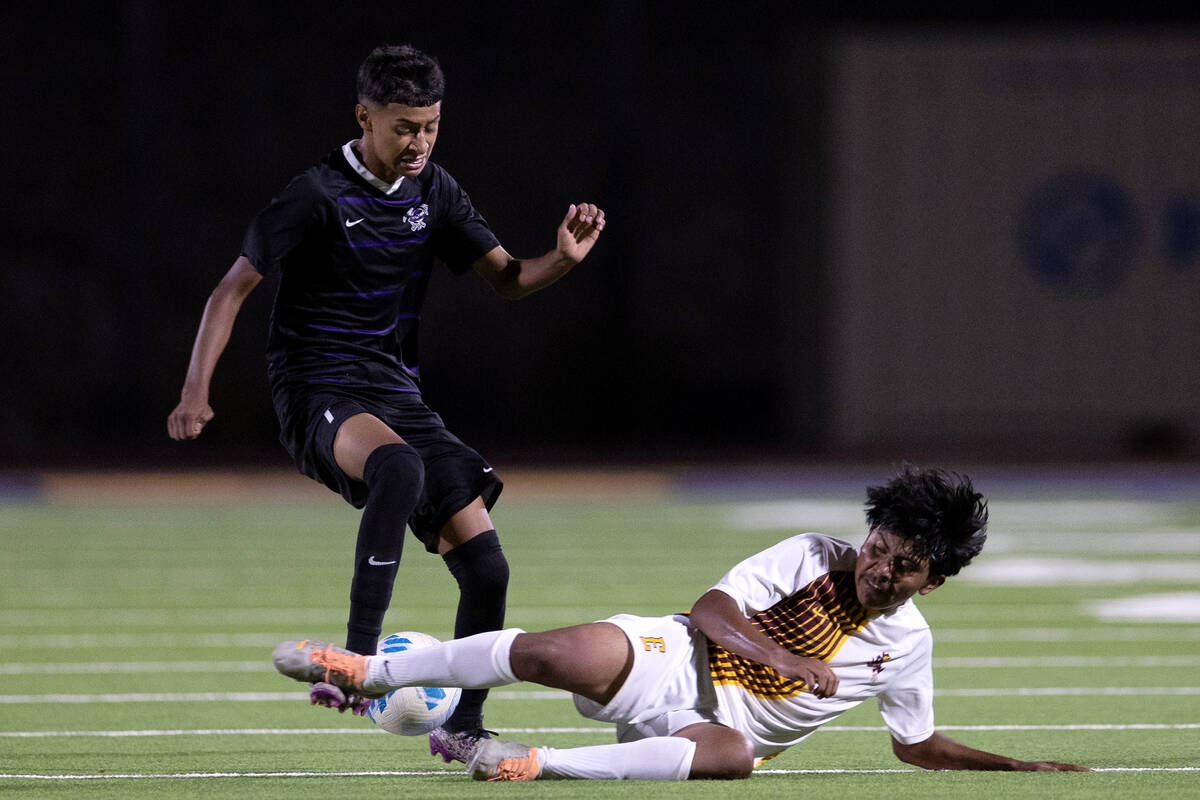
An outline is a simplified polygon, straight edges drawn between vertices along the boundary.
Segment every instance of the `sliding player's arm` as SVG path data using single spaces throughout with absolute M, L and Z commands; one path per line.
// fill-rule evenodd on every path
M 711 589 L 697 601 L 690 612 L 691 624 L 703 632 L 705 636 L 731 652 L 771 667 L 787 679 L 803 681 L 814 695 L 824 698 L 836 694 L 839 679 L 828 664 L 818 659 L 796 655 L 774 641 L 744 616 L 733 597 L 718 589 Z
M 211 294 L 204 311 L 193 347 L 179 403 L 168 417 L 168 434 L 175 440 L 195 439 L 214 415 L 209 402 L 209 386 L 217 362 L 228 342 L 238 313 L 245 299 L 262 280 L 262 276 L 245 256 L 239 257 Z
M 1046 761 L 1024 761 L 971 748 L 937 732 L 922 742 L 906 745 L 892 738 L 893 753 L 902 761 L 929 770 L 991 770 L 1014 771 L 1091 771 L 1087 768 L 1072 764 Z

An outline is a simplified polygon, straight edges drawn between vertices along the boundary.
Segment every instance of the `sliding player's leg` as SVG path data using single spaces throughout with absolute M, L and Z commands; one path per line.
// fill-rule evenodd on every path
M 674 780 L 713 778 L 724 779 L 748 778 L 753 768 L 754 758 L 753 749 L 746 737 L 733 729 L 711 722 L 700 722 L 686 727 L 669 736 L 659 736 L 614 744 L 571 748 L 527 747 L 518 743 L 495 740 L 482 743 L 468 765 L 468 770 L 476 780 L 499 781 L 521 781 L 539 778 Z
M 607 703 L 619 688 L 633 661 L 629 641 L 617 626 L 602 622 L 531 634 L 515 628 L 488 632 L 423 648 L 376 656 L 360 656 L 315 640 L 284 642 L 274 650 L 275 665 L 280 672 L 301 681 L 327 680 L 343 689 L 376 697 L 394 689 L 409 686 L 459 687 L 465 689 L 483 689 L 527 680 L 581 695 L 599 704 Z
M 285 643 L 276 649 L 276 667 L 298 680 L 313 680 L 317 672 L 350 690 L 371 696 L 409 685 L 486 688 L 524 680 L 564 690 L 587 700 L 599 715 L 618 713 L 623 703 L 642 704 L 641 699 L 630 695 L 661 680 L 661 669 L 655 666 L 657 655 L 671 653 L 675 664 L 691 662 L 684 646 L 687 630 L 680 625 L 674 641 L 650 636 L 640 660 L 635 655 L 630 632 L 608 621 L 531 634 L 515 629 L 485 633 L 424 648 L 380 656 L 362 657 L 336 652 L 339 648 L 315 648 L 303 643 Z M 667 735 L 653 736 L 612 745 L 565 749 L 528 747 L 519 743 L 482 739 L 467 767 L 480 780 L 529 780 L 541 775 L 578 778 L 629 778 L 675 780 L 712 777 L 731 778 L 748 776 L 754 757 L 748 741 L 739 732 L 708 721 L 697 721 Z M 626 693 L 621 693 L 636 666 L 641 667 Z M 307 650 L 307 662 L 297 654 Z

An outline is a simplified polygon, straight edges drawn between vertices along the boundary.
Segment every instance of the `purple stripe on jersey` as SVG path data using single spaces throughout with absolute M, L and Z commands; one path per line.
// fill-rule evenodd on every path
M 401 320 L 410 319 L 420 319 L 420 315 L 415 313 L 408 314 L 400 314 L 392 324 L 386 328 L 377 330 L 361 329 L 350 329 L 314 324 L 310 324 L 306 327 L 329 332 L 355 334 L 364 335 L 384 335 L 393 331 L 397 326 Z
M 428 232 L 401 239 L 381 241 L 370 241 L 358 243 L 350 243 L 349 248 L 375 247 L 379 247 L 402 244 L 420 242 L 426 240 L 429 236 Z
M 319 330 L 336 333 L 344 333 L 364 335 L 384 335 L 393 331 L 399 322 L 399 318 L 387 328 L 377 330 L 361 329 L 347 329 L 333 326 L 329 326 L 314 324 L 309 324 L 308 327 Z
M 401 200 L 386 200 L 381 198 L 369 197 L 344 196 L 337 198 L 337 202 L 341 202 L 354 204 L 377 203 L 387 205 L 403 206 L 419 203 L 424 199 L 421 195 L 414 198 Z
M 325 352 L 319 352 L 319 354 L 325 356 L 333 358 L 342 359 L 354 359 L 358 356 L 351 354 L 343 353 Z
M 392 295 L 397 293 L 404 287 L 397 287 L 389 289 L 366 292 L 327 292 L 322 294 L 328 297 L 351 297 L 366 298 Z

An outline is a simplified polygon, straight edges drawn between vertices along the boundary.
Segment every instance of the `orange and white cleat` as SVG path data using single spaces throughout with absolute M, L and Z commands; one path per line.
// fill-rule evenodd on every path
M 367 657 L 349 651 L 318 640 L 306 639 L 284 642 L 276 647 L 273 654 L 274 665 L 279 672 L 296 680 L 311 684 L 320 683 L 331 684 L 344 692 L 364 698 L 372 698 L 384 695 L 386 691 L 370 692 L 363 687 L 367 671 Z
M 466 769 L 476 781 L 528 781 L 537 779 L 541 771 L 537 748 L 531 748 L 521 743 L 494 739 L 485 739 L 480 742 Z

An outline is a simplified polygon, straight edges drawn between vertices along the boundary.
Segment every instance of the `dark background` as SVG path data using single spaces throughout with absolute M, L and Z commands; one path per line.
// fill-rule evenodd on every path
M 211 401 L 217 415 L 198 443 L 169 442 L 164 420 L 176 401 L 199 316 L 209 292 L 237 255 L 247 221 L 295 174 L 358 133 L 353 117 L 355 69 L 378 43 L 408 41 L 440 57 L 449 83 L 435 159 L 460 180 L 509 251 L 519 256 L 545 253 L 568 203 L 588 199 L 605 208 L 609 225 L 590 258 L 560 284 L 516 304 L 505 303 L 473 276 L 436 275 L 424 315 L 422 369 L 427 399 L 456 432 L 494 459 L 584 460 L 841 456 L 822 433 L 828 413 L 822 138 L 826 36 L 848 26 L 1159 26 L 1178 23 L 1149 15 L 1101 18 L 1070 13 L 961 17 L 934 6 L 835 14 L 797 11 L 792 4 L 545 3 L 333 4 L 313 10 L 293 3 L 199 4 L 140 1 L 63 8 L 31 3 L 6 3 L 0 19 L 8 44 L 4 59 L 6 212 L 1 223 L 4 375 L 0 467 L 194 465 L 217 463 L 286 464 L 267 390 L 262 354 L 273 287 L 268 281 L 249 299 L 214 379 Z M 799 373 L 810 388 L 799 397 L 782 389 Z

